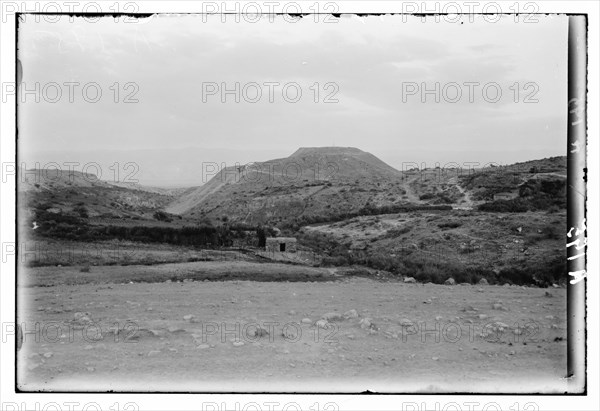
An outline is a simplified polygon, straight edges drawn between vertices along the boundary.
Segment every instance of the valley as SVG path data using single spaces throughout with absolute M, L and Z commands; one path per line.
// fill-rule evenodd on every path
M 43 173 L 19 186 L 19 253 L 17 281 L 20 304 L 17 321 L 27 331 L 17 364 L 21 390 L 64 390 L 75 381 L 81 389 L 160 390 L 207 392 L 252 389 L 257 379 L 274 391 L 312 392 L 326 390 L 328 381 L 343 382 L 348 391 L 404 392 L 489 392 L 528 392 L 532 389 L 557 393 L 565 391 L 566 339 L 565 160 L 558 157 L 509 166 L 467 170 L 458 168 L 398 171 L 358 148 L 301 148 L 288 158 L 219 170 L 205 185 L 175 190 L 109 183 L 84 174 L 56 179 L 45 178 Z M 297 239 L 293 251 L 270 251 L 264 244 L 268 237 Z M 535 370 L 535 387 L 524 384 Z

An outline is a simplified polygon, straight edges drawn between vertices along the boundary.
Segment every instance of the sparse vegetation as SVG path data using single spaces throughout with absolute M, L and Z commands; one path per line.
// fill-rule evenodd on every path
M 124 189 L 101 186 L 81 188 L 75 184 L 50 190 L 43 184 L 30 197 L 22 199 L 33 208 L 33 215 L 22 224 L 29 227 L 35 219 L 38 228 L 31 234 L 36 238 L 86 242 L 113 241 L 212 249 L 226 249 L 232 247 L 264 247 L 266 238 L 280 232 L 271 228 L 276 225 L 284 235 L 298 237 L 299 245 L 319 255 L 323 266 L 351 266 L 384 271 L 395 277 L 412 276 L 419 281 L 441 283 L 451 275 L 458 282 L 475 282 L 482 277 L 491 282 L 500 281 L 543 285 L 560 277 L 539 272 L 540 267 L 553 274 L 556 270 L 543 256 L 560 247 L 561 230 L 566 203 L 565 182 L 559 175 L 545 175 L 551 170 L 562 172 L 560 160 L 543 160 L 542 163 L 529 162 L 519 171 L 509 168 L 496 167 L 474 172 L 466 176 L 457 171 L 456 176 L 414 174 L 398 176 L 393 173 L 376 171 L 371 177 L 353 173 L 352 166 L 339 175 L 342 179 L 294 182 L 271 181 L 267 186 L 229 184 L 216 196 L 183 216 L 167 213 L 169 197 Z M 471 207 L 473 198 L 488 200 L 471 211 L 454 211 L 449 204 L 461 204 L 460 198 Z M 317 230 L 302 230 L 306 225 L 331 227 L 338 235 L 328 235 Z M 493 201 L 493 193 L 510 190 L 518 198 Z M 523 224 L 509 215 L 524 212 L 537 213 Z M 220 201 L 235 193 L 238 202 Z M 513 261 L 504 255 L 511 253 L 519 257 Z M 538 167 L 535 176 L 529 173 L 532 167 Z M 197 257 L 185 255 L 184 259 L 191 261 Z M 401 213 L 402 219 L 387 216 Z M 256 204 L 257 196 L 265 203 Z
M 453 221 L 449 222 L 439 223 L 438 226 L 441 229 L 452 229 L 457 228 L 462 226 L 462 223 L 457 221 Z
M 171 222 L 173 220 L 172 219 L 169 215 L 169 214 L 161 210 L 159 210 L 155 212 L 154 211 L 153 218 L 159 221 Z

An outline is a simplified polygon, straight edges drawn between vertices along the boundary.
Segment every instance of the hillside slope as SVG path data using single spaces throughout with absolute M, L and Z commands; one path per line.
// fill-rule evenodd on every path
M 456 209 L 473 209 L 493 200 L 496 193 L 509 192 L 516 197 L 529 196 L 530 200 L 520 202 L 512 211 L 520 211 L 530 203 L 532 190 L 562 197 L 565 188 L 566 170 L 566 157 L 557 157 L 498 167 L 492 166 L 480 169 L 453 168 L 398 171 L 373 155 L 353 147 L 303 147 L 286 158 L 222 169 L 203 186 L 189 189 L 166 206 L 166 211 L 190 219 L 203 219 L 296 227 L 323 221 L 337 221 L 360 214 L 378 213 L 371 210 L 408 206 L 444 206 Z M 545 209 L 554 204 L 545 200 L 540 201 L 536 193 L 535 209 Z
M 57 172 L 52 170 L 28 170 L 20 176 L 18 186 L 20 219 L 31 217 L 35 210 L 47 210 L 51 213 L 58 214 L 70 214 L 88 219 L 92 223 L 104 223 L 110 219 L 122 219 L 153 220 L 153 212 L 162 208 L 174 198 L 167 190 L 148 188 L 135 184 L 113 183 L 98 179 L 96 175 L 72 171 Z
M 388 205 L 402 202 L 405 191 L 400 172 L 372 155 L 356 148 L 325 147 L 321 148 L 301 148 L 289 157 L 223 169 L 203 186 L 188 191 L 167 206 L 167 212 L 211 219 L 227 217 L 230 221 L 242 221 L 250 223 L 266 223 L 295 222 L 299 224 L 316 216 L 332 216 L 355 211 L 369 204 Z

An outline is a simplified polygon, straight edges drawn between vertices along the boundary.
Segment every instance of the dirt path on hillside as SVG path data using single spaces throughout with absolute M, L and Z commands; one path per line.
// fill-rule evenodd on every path
M 412 176 L 404 175 L 404 179 L 403 188 L 406 192 L 407 200 L 412 203 L 420 203 L 421 201 L 419 197 L 413 189 L 412 184 L 416 179 L 420 178 L 420 175 Z
M 461 203 L 461 207 L 467 207 L 471 208 L 474 206 L 474 202 L 471 196 L 471 194 L 457 183 L 456 182 L 455 187 L 464 195 L 463 199 L 464 201 L 465 202 Z

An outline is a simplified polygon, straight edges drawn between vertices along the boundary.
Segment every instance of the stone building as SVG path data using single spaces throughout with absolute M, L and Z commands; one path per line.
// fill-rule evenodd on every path
M 297 240 L 292 237 L 267 237 L 266 240 L 266 244 L 265 249 L 269 252 L 296 252 L 297 248 Z

